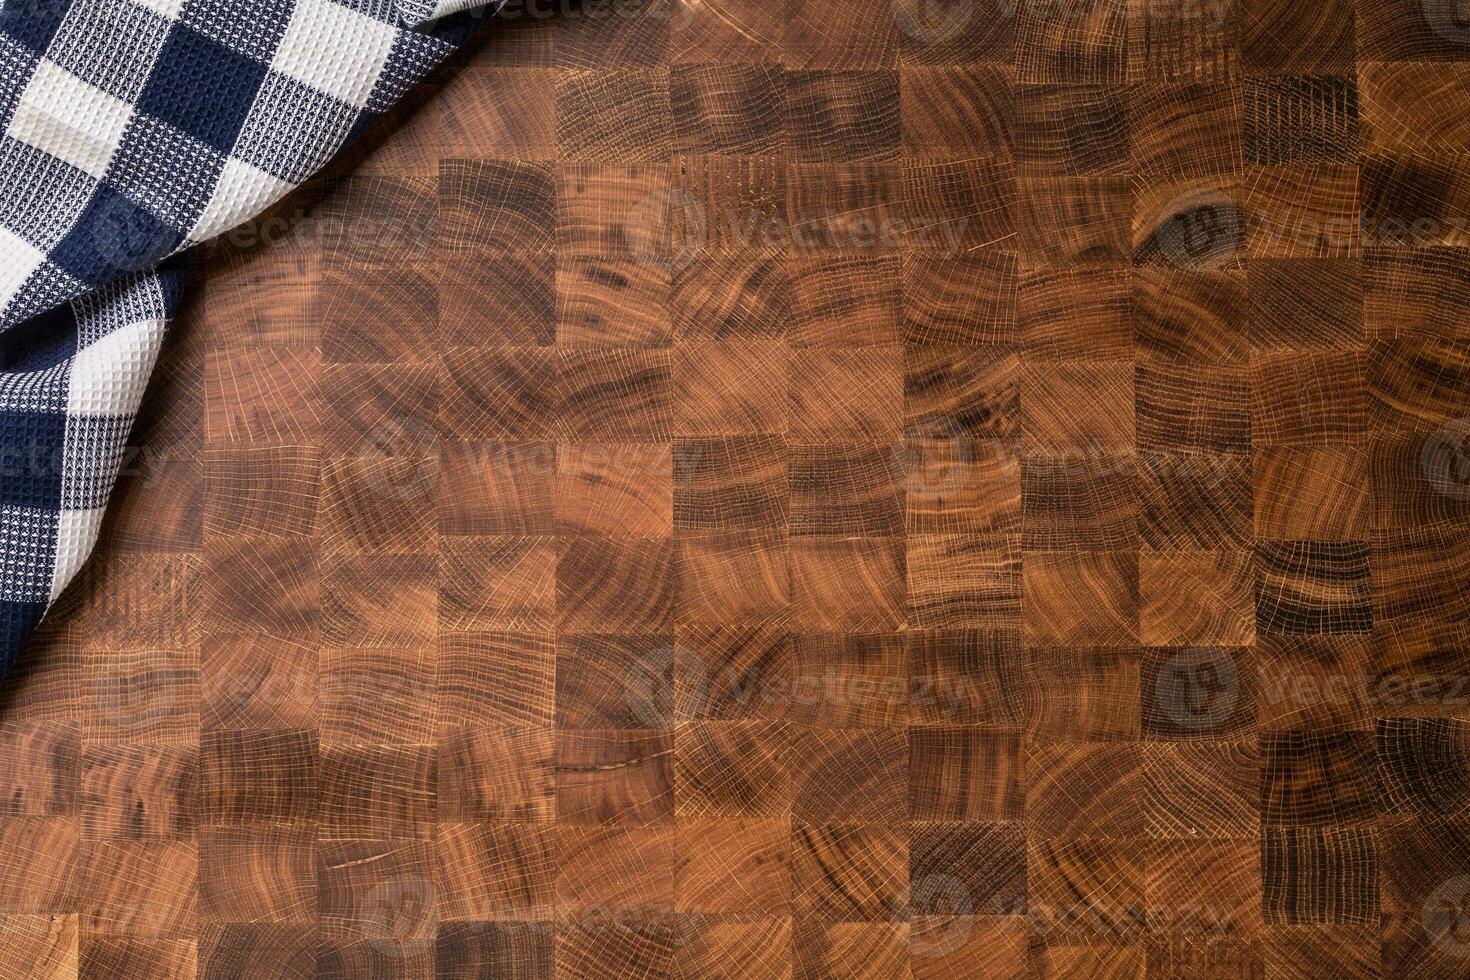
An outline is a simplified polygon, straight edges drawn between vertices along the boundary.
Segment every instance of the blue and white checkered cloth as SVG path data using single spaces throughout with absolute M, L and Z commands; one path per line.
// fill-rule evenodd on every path
M 132 423 L 178 295 L 181 269 L 174 255 L 256 215 L 305 180 L 473 32 L 491 6 L 483 0 L 4 0 L 0 7 L 0 674 L 93 548 Z

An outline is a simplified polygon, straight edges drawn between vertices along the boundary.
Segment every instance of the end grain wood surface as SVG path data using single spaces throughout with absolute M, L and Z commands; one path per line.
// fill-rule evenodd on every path
M 1470 972 L 1470 474 L 1465 466 L 1470 375 L 1470 28 L 1439 0 L 878 0 L 628 0 L 509 12 L 476 47 L 323 179 L 206 253 L 144 409 L 103 542 L 0 695 L 0 975 L 42 977 L 1450 977 Z

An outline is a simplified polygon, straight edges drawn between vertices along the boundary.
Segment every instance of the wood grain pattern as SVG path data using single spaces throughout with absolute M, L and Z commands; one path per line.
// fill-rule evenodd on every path
M 1103 0 L 1093 3 L 603 0 L 563 5 L 521 3 L 329 173 L 206 254 L 139 421 L 101 545 L 0 695 L 0 972 L 6 976 L 183 978 L 968 977 L 1455 977 L 1470 972 L 1470 479 L 1470 257 L 1466 240 L 1470 30 L 1449 0 Z

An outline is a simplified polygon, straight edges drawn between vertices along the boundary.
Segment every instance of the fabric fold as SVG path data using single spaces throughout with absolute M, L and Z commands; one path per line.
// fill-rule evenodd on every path
M 58 0 L 0 7 L 0 486 L 0 671 L 7 669 L 50 605 L 92 550 L 132 423 L 180 292 L 180 253 L 261 213 L 316 172 L 483 24 L 498 5 L 478 0 L 264 0 Z

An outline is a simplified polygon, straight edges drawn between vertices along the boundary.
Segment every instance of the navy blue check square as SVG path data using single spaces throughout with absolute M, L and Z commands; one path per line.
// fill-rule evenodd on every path
M 159 55 L 157 63 L 138 101 L 138 110 L 170 124 L 224 154 L 231 150 L 267 70 L 264 64 L 185 25 L 175 25 Z

